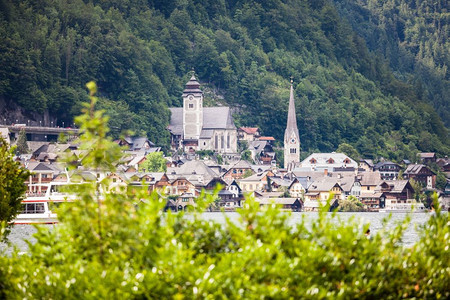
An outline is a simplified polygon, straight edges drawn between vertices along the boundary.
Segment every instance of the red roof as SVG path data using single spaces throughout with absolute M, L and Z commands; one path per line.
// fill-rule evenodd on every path
M 270 136 L 262 136 L 258 138 L 260 139 L 258 140 L 263 141 L 275 141 L 275 138 Z
M 256 127 L 240 127 L 242 128 L 238 128 L 248 134 L 255 134 L 257 133 L 259 129 Z

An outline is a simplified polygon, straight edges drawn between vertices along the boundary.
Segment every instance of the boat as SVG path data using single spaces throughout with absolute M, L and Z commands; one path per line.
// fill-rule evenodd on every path
M 386 201 L 386 204 L 384 208 L 381 208 L 377 211 L 384 213 L 421 213 L 427 212 L 427 210 L 423 204 L 424 203 L 417 202 L 413 200 L 409 200 L 405 201 Z
M 61 191 L 63 186 L 67 186 L 68 182 L 50 182 L 52 183 L 31 184 L 25 198 L 22 201 L 22 207 L 20 212 L 12 223 L 17 225 L 20 224 L 54 224 L 59 222 L 56 214 L 54 211 L 61 203 L 68 201 L 73 201 L 75 200 L 74 196 Z

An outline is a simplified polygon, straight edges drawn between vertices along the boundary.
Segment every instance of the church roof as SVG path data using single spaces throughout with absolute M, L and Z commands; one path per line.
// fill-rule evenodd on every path
M 203 110 L 203 129 L 236 129 L 232 119 L 231 112 L 229 107 L 204 107 Z
M 171 112 L 171 115 L 169 124 L 168 129 L 175 135 L 182 135 L 183 133 L 183 108 L 181 107 L 176 107 L 174 108 L 169 108 Z
M 229 107 L 204 107 L 203 110 L 203 120 L 202 137 L 206 137 L 210 135 L 210 133 L 204 130 L 223 129 L 234 129 L 236 128 L 233 122 L 230 109 Z M 174 135 L 183 135 L 183 107 L 177 107 L 175 108 L 170 108 L 171 114 L 170 122 L 168 128 Z

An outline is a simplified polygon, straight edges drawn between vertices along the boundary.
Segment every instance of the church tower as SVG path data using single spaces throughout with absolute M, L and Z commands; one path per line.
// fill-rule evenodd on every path
M 295 167 L 299 165 L 300 161 L 300 144 L 299 133 L 296 120 L 295 106 L 294 97 L 293 86 L 293 82 L 291 78 L 290 95 L 288 113 L 287 126 L 285 131 L 284 140 L 284 168 L 288 170 L 288 171 L 292 171 Z
M 196 79 L 193 72 L 191 79 L 186 83 L 182 96 L 183 100 L 183 139 L 192 141 L 197 140 L 197 144 L 203 125 L 203 93 L 200 88 L 200 84 Z

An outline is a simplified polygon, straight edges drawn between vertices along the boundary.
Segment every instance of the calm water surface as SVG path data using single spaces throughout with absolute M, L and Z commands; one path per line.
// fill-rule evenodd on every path
M 36 229 L 31 225 L 15 225 L 12 229 L 9 239 L 11 243 L 12 247 L 0 243 L 0 251 L 3 250 L 7 253 L 11 252 L 14 246 L 18 248 L 21 252 L 27 251 L 28 247 L 26 240 L 28 240 L 32 243 L 36 242 L 32 234 L 36 233 Z M 343 221 L 354 218 L 365 224 L 370 224 L 371 233 L 375 234 L 378 230 L 382 229 L 382 220 L 389 215 L 385 213 L 375 213 L 337 213 L 338 218 Z M 403 244 L 406 246 L 412 246 L 419 238 L 416 229 L 418 226 L 423 224 L 429 219 L 430 215 L 429 213 L 416 213 L 411 215 L 411 221 L 403 237 Z M 233 221 L 237 222 L 239 218 L 239 214 L 234 212 L 229 212 L 224 214 L 215 212 L 213 213 L 203 213 L 202 216 L 205 220 L 212 220 L 224 224 L 226 216 Z M 311 224 L 317 219 L 318 215 L 317 213 L 307 212 L 297 212 L 291 214 L 290 222 L 293 226 L 301 221 L 304 216 L 307 224 Z M 393 228 L 397 222 L 404 220 L 406 213 L 395 213 L 387 224 L 386 228 Z M 57 225 L 43 225 L 48 227 L 59 226 Z M 334 222 L 339 222 L 337 218 Z

